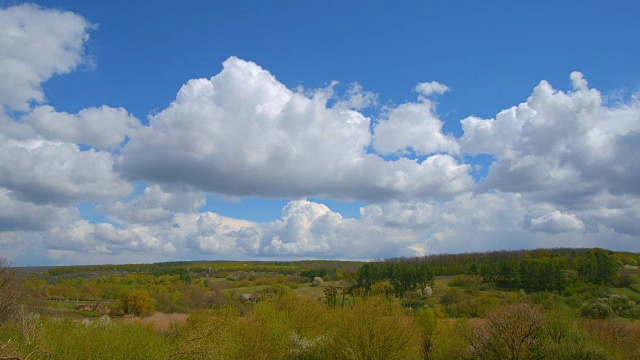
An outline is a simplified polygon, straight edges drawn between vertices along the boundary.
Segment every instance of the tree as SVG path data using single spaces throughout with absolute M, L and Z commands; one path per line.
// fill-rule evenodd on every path
M 337 291 L 338 291 L 337 287 L 331 286 L 327 286 L 323 291 L 325 295 L 326 302 L 329 307 L 335 307 L 337 303 Z
M 156 300 L 150 296 L 150 295 L 147 291 L 139 290 L 130 293 L 126 298 L 126 303 L 124 304 L 124 308 L 138 316 L 142 317 L 151 314 L 155 311 Z
M 587 261 L 580 271 L 587 279 L 589 281 L 596 284 L 610 284 L 614 279 L 617 273 L 617 263 L 613 256 L 609 256 L 605 250 L 596 248 L 591 251 L 587 256 Z
M 526 304 L 517 304 L 505 307 L 487 316 L 486 322 L 481 324 L 473 329 L 473 333 L 468 340 L 472 348 L 473 358 L 484 359 L 498 359 L 521 360 L 534 358 L 541 342 L 542 315 L 541 311 Z
M 11 319 L 16 312 L 19 305 L 22 299 L 22 293 L 19 286 L 18 277 L 14 269 L 11 268 L 8 260 L 0 257 L 0 324 L 1 324 Z
M 440 320 L 437 312 L 432 308 L 422 308 L 415 313 L 415 321 L 418 327 L 421 338 L 420 347 L 422 358 L 426 360 L 430 359 L 434 344 L 434 339 L 438 325 Z
M 387 297 L 391 296 L 394 291 L 394 289 L 393 285 L 391 285 L 389 281 L 382 281 L 376 283 L 371 286 L 371 292 L 375 295 L 381 295 L 385 297 Z

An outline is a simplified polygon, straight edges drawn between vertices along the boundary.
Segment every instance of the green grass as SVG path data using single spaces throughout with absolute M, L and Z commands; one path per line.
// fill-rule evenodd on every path
M 611 292 L 614 294 L 626 295 L 629 299 L 635 301 L 636 303 L 640 302 L 640 294 L 628 288 L 611 288 Z
M 240 287 L 230 288 L 223 290 L 223 293 L 230 293 L 234 292 L 238 294 L 254 294 L 266 289 L 270 287 L 270 285 L 259 285 L 257 286 L 252 286 Z
M 328 286 L 342 286 L 342 283 L 339 281 L 327 281 L 317 286 L 312 286 L 312 283 L 301 284 L 298 288 L 293 292 L 299 296 L 310 298 L 315 300 L 319 298 L 324 300 L 324 289 Z M 341 295 L 339 290 L 338 296 L 340 299 Z

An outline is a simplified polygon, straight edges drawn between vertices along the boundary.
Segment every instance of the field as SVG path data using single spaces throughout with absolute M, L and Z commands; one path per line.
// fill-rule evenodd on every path
M 518 359 L 637 359 L 640 355 L 640 272 L 637 267 L 640 255 L 610 252 L 599 249 L 554 249 L 541 251 L 448 255 L 363 263 L 332 261 L 264 262 L 191 262 L 26 269 L 2 269 L 12 287 L 2 287 L 2 297 L 13 302 L 0 325 L 0 358 L 117 359 L 347 359 L 356 358 L 379 359 L 501 359 L 516 354 Z

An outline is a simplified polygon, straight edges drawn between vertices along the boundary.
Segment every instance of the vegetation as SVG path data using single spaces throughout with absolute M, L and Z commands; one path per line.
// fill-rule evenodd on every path
M 11 319 L 16 311 L 21 299 L 21 292 L 18 286 L 17 276 L 14 270 L 9 267 L 9 263 L 4 259 L 0 258 L 0 325 Z
M 182 262 L 143 264 L 57 267 L 38 272 L 11 268 L 5 260 L 0 260 L 0 359 L 398 359 L 640 359 L 639 255 L 596 249 L 544 249 L 392 259 L 365 263 L 330 261 L 254 262 Z

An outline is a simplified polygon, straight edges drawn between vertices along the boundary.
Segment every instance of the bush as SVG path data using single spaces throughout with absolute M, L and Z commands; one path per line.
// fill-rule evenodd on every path
M 581 316 L 594 319 L 605 319 L 610 317 L 614 315 L 612 308 L 602 299 L 598 299 L 589 303 L 584 303 L 580 309 Z
M 614 278 L 613 285 L 613 286 L 618 287 L 632 288 L 632 285 L 637 284 L 637 279 L 631 275 L 629 274 L 619 274 Z
M 462 291 L 456 288 L 451 288 L 441 297 L 441 302 L 448 316 L 453 317 L 480 317 L 485 316 L 487 312 L 499 306 L 501 302 L 500 299 L 492 297 L 486 293 L 481 293 L 475 294 L 469 291 Z
M 358 300 L 352 307 L 348 307 L 336 309 L 337 320 L 332 338 L 333 347 L 330 351 L 336 359 L 403 359 L 419 359 L 419 344 L 418 329 L 411 316 L 398 304 L 381 297 Z
M 14 345 L 12 357 L 7 358 L 24 359 L 71 359 L 98 360 L 107 358 L 117 360 L 156 359 L 167 359 L 173 344 L 170 338 L 158 333 L 155 329 L 137 324 L 129 325 L 114 321 L 99 320 L 81 323 L 69 320 L 60 321 L 41 318 L 29 317 L 30 321 L 13 322 L 10 326 L 8 336 L 10 343 Z M 25 331 L 24 325 L 29 323 L 37 325 Z M 3 345 L 0 341 L 0 357 L 6 356 L 1 350 Z
M 535 308 L 523 303 L 504 307 L 488 315 L 485 322 L 479 323 L 472 327 L 472 332 L 468 339 L 474 358 L 485 359 L 531 359 L 539 350 L 541 342 L 542 314 L 540 308 Z

